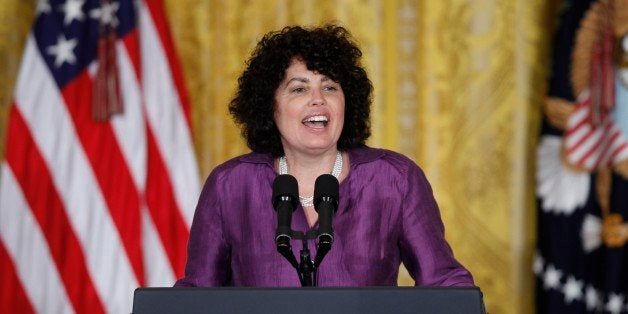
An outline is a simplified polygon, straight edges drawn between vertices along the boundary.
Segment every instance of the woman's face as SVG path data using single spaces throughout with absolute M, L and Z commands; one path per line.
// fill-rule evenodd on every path
M 343 128 L 344 118 L 345 98 L 340 84 L 319 73 L 308 70 L 304 62 L 295 58 L 287 69 L 285 77 L 275 92 L 275 106 L 274 119 L 280 133 L 284 151 L 296 151 L 311 154 L 322 153 L 330 149 L 335 149 Z

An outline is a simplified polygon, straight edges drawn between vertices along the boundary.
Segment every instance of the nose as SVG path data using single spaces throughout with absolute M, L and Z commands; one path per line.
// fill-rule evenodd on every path
M 310 104 L 313 105 L 321 105 L 325 104 L 325 99 L 322 92 L 319 88 L 313 88 L 312 91 L 311 95 L 311 99 Z

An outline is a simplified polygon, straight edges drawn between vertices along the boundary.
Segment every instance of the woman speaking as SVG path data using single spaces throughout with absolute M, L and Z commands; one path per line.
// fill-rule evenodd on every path
M 444 237 L 444 227 L 430 186 L 422 170 L 407 157 L 391 151 L 366 147 L 365 142 L 370 134 L 370 111 L 373 87 L 360 63 L 361 52 L 346 29 L 333 25 L 317 28 L 287 27 L 280 31 L 267 34 L 259 42 L 239 79 L 237 92 L 229 108 L 252 152 L 228 161 L 214 169 L 206 181 L 196 209 L 190 235 L 185 277 L 177 281 L 176 286 L 247 286 L 266 287 L 299 286 L 300 282 L 293 266 L 277 252 L 275 241 L 277 216 L 272 203 L 274 178 L 282 174 L 293 175 L 298 183 L 299 204 L 292 218 L 292 229 L 305 231 L 317 228 L 318 216 L 313 203 L 315 180 L 323 174 L 331 174 L 340 182 L 338 208 L 333 220 L 334 239 L 333 246 L 317 269 L 315 284 L 319 286 L 396 286 L 399 266 L 403 262 L 418 286 L 473 286 L 472 276 L 455 258 Z M 303 245 L 315 247 L 316 242 L 292 239 L 292 249 L 303 249 Z

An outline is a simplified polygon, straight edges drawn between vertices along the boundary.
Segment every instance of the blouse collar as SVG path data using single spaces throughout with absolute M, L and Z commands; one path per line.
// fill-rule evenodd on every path
M 360 147 L 348 150 L 350 162 L 352 168 L 360 164 L 372 162 L 379 159 L 385 155 L 385 150 L 371 148 L 367 146 Z M 272 168 L 274 168 L 274 159 L 271 154 L 259 153 L 251 152 L 251 153 L 244 155 L 239 158 L 240 161 L 246 163 L 262 164 L 266 164 Z

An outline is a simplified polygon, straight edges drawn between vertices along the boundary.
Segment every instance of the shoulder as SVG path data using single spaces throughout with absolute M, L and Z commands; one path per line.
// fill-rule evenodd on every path
M 274 160 L 272 156 L 268 154 L 263 154 L 251 152 L 250 153 L 235 157 L 219 165 L 212 170 L 207 179 L 206 184 L 215 181 L 223 182 L 233 180 L 244 180 L 251 177 L 251 173 L 267 170 L 273 172 L 274 168 L 273 164 Z
M 412 160 L 406 156 L 397 152 L 390 150 L 378 148 L 373 148 L 366 146 L 353 149 L 349 151 L 350 161 L 355 169 L 366 168 L 378 169 L 381 171 L 391 171 L 398 174 L 406 175 L 409 173 L 417 172 L 422 173 L 420 167 Z

